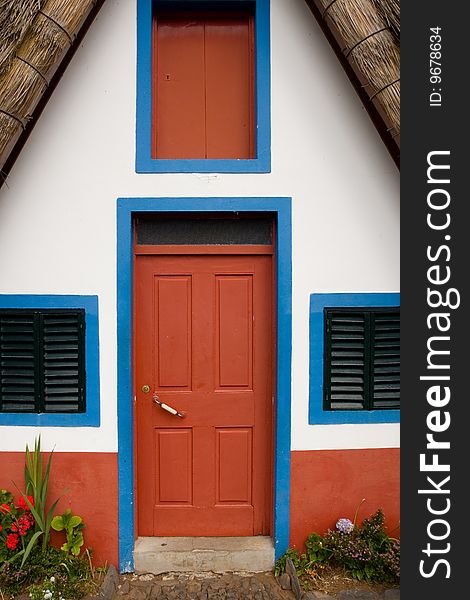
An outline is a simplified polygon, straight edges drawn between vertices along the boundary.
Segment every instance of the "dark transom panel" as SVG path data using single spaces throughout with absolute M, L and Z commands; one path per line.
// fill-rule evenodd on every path
M 165 217 L 157 219 L 138 218 L 136 224 L 136 241 L 138 245 L 271 245 L 273 241 L 273 220 L 269 218 L 216 218 Z

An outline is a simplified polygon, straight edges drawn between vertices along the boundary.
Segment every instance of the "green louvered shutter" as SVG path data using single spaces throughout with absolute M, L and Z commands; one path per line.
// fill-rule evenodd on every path
M 37 360 L 36 351 L 36 332 L 34 315 L 30 313 L 3 311 L 0 314 L 0 408 L 2 412 L 37 412 L 36 407 L 36 364 Z
M 324 410 L 356 410 L 395 409 L 400 407 L 400 322 L 399 309 L 391 308 L 325 309 L 324 404 Z
M 1 310 L 0 315 L 0 412 L 17 413 L 85 413 L 85 317 L 83 310 Z
M 376 409 L 396 409 L 400 407 L 400 316 L 399 311 L 385 311 L 371 313 L 371 398 L 370 407 Z

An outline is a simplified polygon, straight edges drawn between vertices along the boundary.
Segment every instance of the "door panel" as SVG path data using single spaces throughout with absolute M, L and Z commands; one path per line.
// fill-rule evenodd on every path
M 253 535 L 269 533 L 271 492 L 272 370 L 272 288 L 271 255 L 138 255 L 135 267 L 135 310 L 136 426 L 139 535 Z M 182 419 L 166 412 L 153 402 L 152 393 L 144 394 L 140 388 L 148 384 L 161 401 L 186 415 Z
M 253 318 L 252 312 L 253 296 L 252 276 L 216 276 L 216 299 L 217 335 L 216 339 L 217 383 L 217 388 L 252 388 L 252 370 Z
M 155 328 L 154 337 L 156 344 L 158 373 L 156 379 L 159 388 L 169 388 L 190 389 L 191 375 L 191 277 L 156 276 L 154 280 L 155 289 L 154 294 L 155 309 L 156 313 L 154 322 Z M 176 355 L 179 360 L 173 360 Z
M 156 503 L 192 504 L 192 429 L 160 429 L 155 429 L 156 497 Z
M 252 428 L 219 428 L 216 430 L 217 440 L 216 452 L 217 456 L 217 486 L 216 503 L 251 503 L 252 471 Z

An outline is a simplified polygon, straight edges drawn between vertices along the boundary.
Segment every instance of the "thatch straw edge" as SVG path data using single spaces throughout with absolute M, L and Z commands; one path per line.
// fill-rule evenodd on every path
M 366 84 L 369 97 L 378 107 L 385 117 L 392 136 L 398 138 L 400 131 L 400 59 L 399 36 L 399 0 L 337 0 L 333 3 L 329 0 L 315 0 L 325 19 L 330 22 L 330 28 L 336 29 L 335 38 L 341 40 L 343 53 L 351 64 L 361 76 L 361 80 Z
M 21 0 L 28 5 L 35 4 L 37 8 L 33 18 L 29 20 L 29 27 L 23 31 L 21 39 L 17 38 L 17 45 L 13 48 L 6 38 L 3 46 L 0 46 L 5 67 L 0 75 L 0 168 L 4 163 L 10 149 L 31 116 L 45 89 L 61 62 L 86 18 L 98 0 L 45 0 L 40 4 L 31 0 Z
M 373 0 L 374 3 L 377 9 L 395 37 L 398 43 L 400 39 L 400 0 Z
M 17 47 L 32 23 L 37 13 L 41 8 L 45 0 L 0 0 L 0 75 L 8 68 L 11 60 Z

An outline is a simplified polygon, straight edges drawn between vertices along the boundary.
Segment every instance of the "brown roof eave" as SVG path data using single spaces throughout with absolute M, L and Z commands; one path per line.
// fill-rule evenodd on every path
M 320 0 L 305 0 L 316 19 L 348 77 L 371 119 L 388 151 L 398 169 L 400 166 L 400 134 L 394 134 L 395 129 L 383 109 L 376 96 L 370 97 L 366 90 L 370 87 L 369 83 L 359 69 L 353 60 L 348 60 L 343 52 L 345 44 L 339 31 L 332 20 L 323 18 L 324 7 Z

